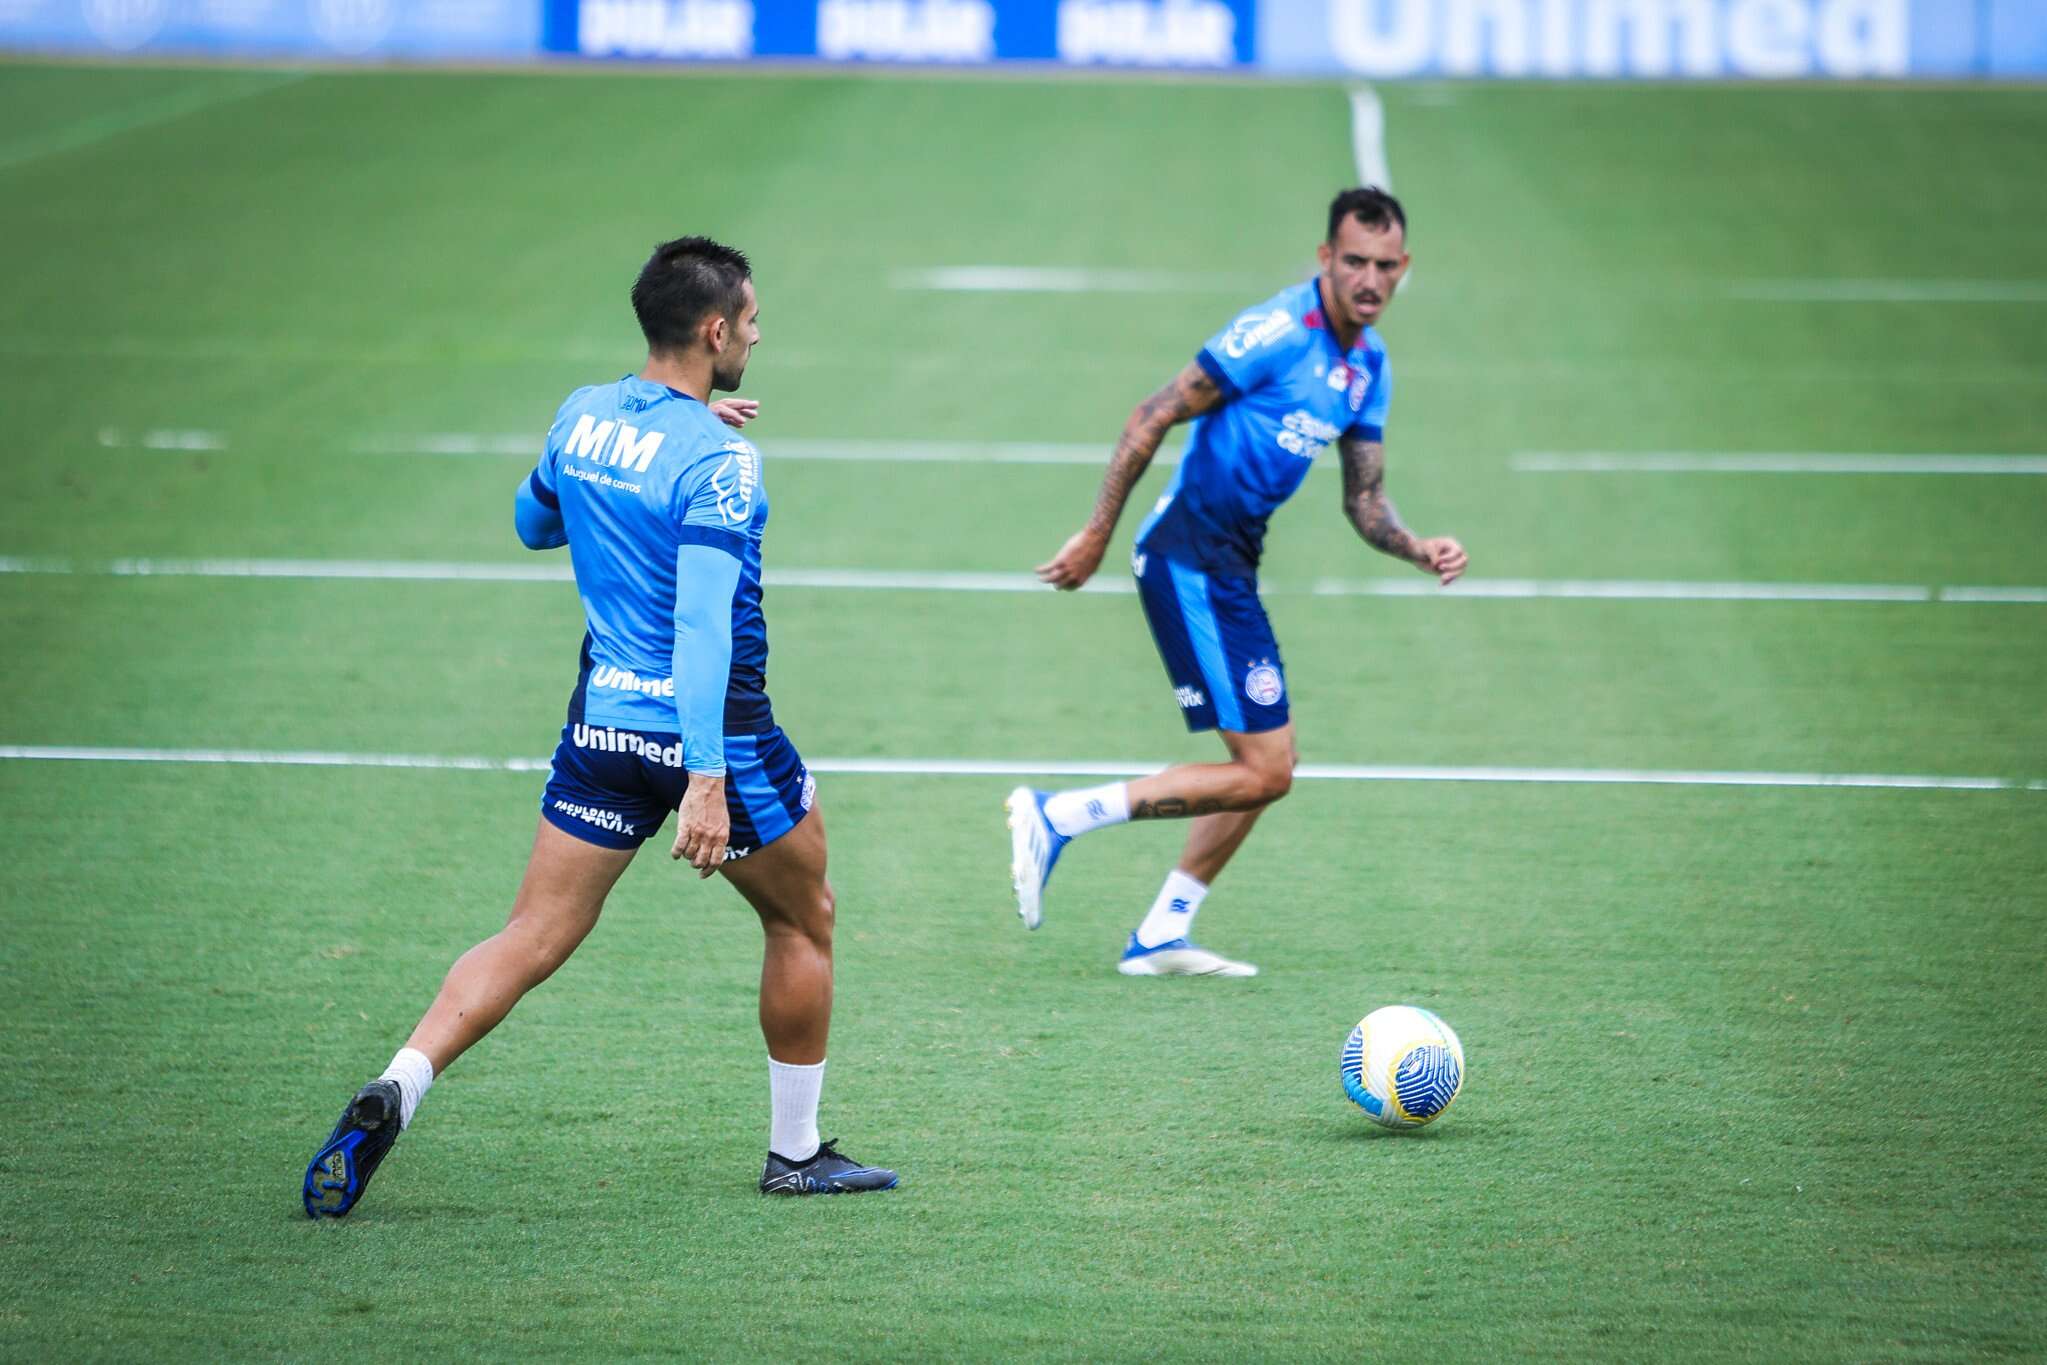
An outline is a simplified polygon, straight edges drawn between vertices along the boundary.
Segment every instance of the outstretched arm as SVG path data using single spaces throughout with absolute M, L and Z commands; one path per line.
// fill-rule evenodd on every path
M 1416 536 L 1403 525 L 1393 504 L 1384 492 L 1384 451 L 1382 442 L 1348 434 L 1340 442 L 1343 473 L 1343 499 L 1345 512 L 1362 539 L 1374 548 L 1437 575 L 1445 587 L 1465 570 L 1469 560 L 1459 542 L 1449 537 L 1424 538 Z
M 522 543 L 531 549 L 537 550 L 560 547 L 567 544 L 567 536 L 557 496 L 541 482 L 540 472 L 536 471 L 520 484 L 515 496 L 514 518 L 516 531 Z
M 1086 525 L 1069 539 L 1053 559 L 1035 570 L 1041 580 L 1065 591 L 1080 588 L 1098 568 L 1131 491 L 1143 475 L 1170 427 L 1222 406 L 1222 390 L 1199 363 L 1189 363 L 1172 382 L 1140 403 L 1127 421 L 1109 463 L 1094 510 Z

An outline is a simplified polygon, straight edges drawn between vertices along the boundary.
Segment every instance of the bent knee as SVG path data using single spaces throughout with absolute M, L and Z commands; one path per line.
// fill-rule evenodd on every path
M 1241 790 L 1243 798 L 1253 807 L 1268 805 L 1285 797 L 1292 788 L 1292 763 L 1244 763 Z

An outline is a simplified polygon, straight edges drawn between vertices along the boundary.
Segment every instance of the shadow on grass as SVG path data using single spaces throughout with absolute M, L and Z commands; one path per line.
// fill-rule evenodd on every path
M 1426 1145 L 1495 1139 L 1506 1136 L 1501 1126 L 1483 1121 L 1460 1122 L 1454 1117 L 1414 1129 L 1391 1129 L 1382 1127 L 1361 1116 L 1356 1121 L 1330 1120 L 1318 1125 L 1310 1135 L 1315 1140 L 1345 1145 L 1385 1142 Z

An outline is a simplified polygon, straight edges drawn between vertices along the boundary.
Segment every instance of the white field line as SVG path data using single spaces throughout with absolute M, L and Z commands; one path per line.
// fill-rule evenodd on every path
M 1380 188 L 1391 193 L 1392 185 L 1385 147 L 1385 122 L 1383 105 L 1377 93 L 1368 85 L 1359 85 L 1349 94 L 1354 162 L 1360 184 Z
M 1083 294 L 1116 293 L 1151 294 L 1231 293 L 1265 287 L 1270 281 L 1256 276 L 1077 266 L 966 265 L 961 266 L 895 270 L 890 275 L 890 287 L 900 291 Z
M 1563 452 L 1523 451 L 1510 455 L 1510 468 L 1521 473 L 1660 473 L 1882 475 L 2047 475 L 2047 454 L 1866 454 L 1811 452 Z
M 2047 454 L 1872 454 L 1812 452 L 1570 452 L 1524 451 L 1510 455 L 1510 469 L 1525 473 L 1754 473 L 1917 475 L 2047 475 Z M 1106 466 L 1109 443 L 896 440 L 864 438 L 784 438 L 768 440 L 764 448 L 771 461 L 991 465 L 1043 465 Z M 387 455 L 536 457 L 543 438 L 529 434 L 444 432 L 383 434 L 359 438 L 346 445 L 350 453 Z M 233 448 L 229 435 L 218 430 L 162 428 L 133 432 L 108 427 L 96 436 L 101 447 L 177 453 L 225 452 Z M 1161 449 L 1155 460 L 1164 467 L 1178 464 L 1181 449 Z M 1334 469 L 1334 462 L 1318 461 L 1311 470 Z
M 1967 279 L 1848 279 L 1796 278 L 1743 281 L 1731 285 L 1728 292 L 1736 299 L 1761 302 L 1842 303 L 2047 303 L 2047 281 L 2023 281 Z
M 769 439 L 763 448 L 772 461 L 995 465 L 1073 465 L 1106 467 L 1113 442 L 1087 443 L 801 438 Z M 446 432 L 382 434 L 360 438 L 345 446 L 350 453 L 386 455 L 538 457 L 545 435 Z M 104 427 L 96 436 L 102 448 L 181 452 L 225 452 L 233 447 L 229 434 L 215 430 L 162 428 L 133 432 Z M 1177 463 L 1181 452 L 1177 447 L 1159 451 L 1156 462 L 1169 466 Z
M 1309 764 L 1298 767 L 1295 776 L 1308 780 L 1371 782 L 1464 782 L 1473 783 L 2047 791 L 2047 781 L 1990 777 L 1896 774 L 1464 766 Z M 123 747 L 0 745 L 0 760 L 171 763 L 217 765 L 344 767 L 520 772 L 547 771 L 548 759 L 274 750 L 182 749 Z M 900 776 L 1055 777 L 1134 776 L 1169 767 L 1164 761 L 823 758 L 806 760 L 810 769 L 823 774 Z
M 1408 579 L 1318 580 L 1309 590 L 1314 596 L 1455 597 L 1538 599 L 1797 601 L 1802 602 L 1926 602 L 1936 600 L 1937 590 L 1928 586 L 1871 584 L 1815 584 L 1689 581 L 1466 579 L 1444 590 L 1427 578 Z
M 1267 585 L 1263 591 L 1275 596 L 1656 601 L 1741 601 L 1881 603 L 2047 603 L 2047 586 L 1953 586 L 1629 580 L 1464 579 L 1446 589 L 1420 576 L 1353 580 L 1324 578 L 1305 586 Z M 554 557 L 527 562 L 398 561 L 325 559 L 136 558 L 96 561 L 20 556 L 0 558 L 0 576 L 19 575 L 521 583 L 573 583 L 573 570 L 566 559 Z M 796 589 L 1020 594 L 1054 592 L 1027 573 L 954 571 L 787 568 L 764 571 L 765 587 Z M 1114 572 L 1097 576 L 1082 591 L 1093 594 L 1130 595 L 1136 585 Z

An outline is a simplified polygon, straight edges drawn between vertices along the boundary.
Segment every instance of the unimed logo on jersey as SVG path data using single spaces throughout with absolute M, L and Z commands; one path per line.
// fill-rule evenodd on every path
M 589 685 L 603 690 L 629 691 L 655 698 L 672 699 L 675 694 L 673 677 L 643 677 L 629 670 L 607 664 L 596 666 L 590 674 Z
M 563 452 L 566 457 L 584 459 L 593 464 L 628 468 L 634 472 L 646 472 L 665 438 L 665 433 L 654 431 L 643 433 L 632 424 L 615 420 L 598 421 L 592 414 L 581 415 L 564 445 Z

